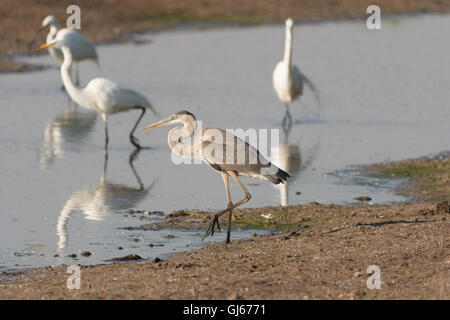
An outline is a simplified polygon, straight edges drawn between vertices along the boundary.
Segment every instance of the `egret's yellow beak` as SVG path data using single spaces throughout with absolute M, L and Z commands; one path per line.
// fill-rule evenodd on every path
M 148 130 L 159 127 L 164 126 L 169 124 L 174 120 L 177 118 L 173 115 L 171 116 L 166 118 L 156 123 L 149 125 L 144 128 L 144 130 Z
M 33 50 L 32 52 L 38 52 L 46 49 L 54 45 L 55 45 L 56 42 L 51 42 L 53 43 L 48 43 L 43 45 L 38 48 Z

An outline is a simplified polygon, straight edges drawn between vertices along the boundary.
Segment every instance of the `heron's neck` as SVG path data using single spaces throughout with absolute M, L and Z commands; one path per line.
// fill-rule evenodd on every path
M 288 28 L 286 28 L 285 43 L 285 49 L 283 62 L 284 61 L 289 67 L 291 63 L 292 47 L 292 29 Z
M 183 122 L 183 126 L 177 126 L 173 128 L 169 131 L 168 138 L 168 142 L 169 146 L 174 153 L 181 157 L 194 159 L 194 139 L 190 139 L 189 141 L 182 141 L 193 136 L 195 132 L 196 126 L 194 119 L 193 121 L 189 121 Z
M 85 108 L 89 108 L 89 104 L 85 93 L 73 83 L 69 72 L 72 62 L 72 56 L 68 48 L 62 47 L 61 49 L 63 53 L 64 57 L 64 61 L 61 67 L 61 75 L 63 83 L 70 97 L 78 104 Z

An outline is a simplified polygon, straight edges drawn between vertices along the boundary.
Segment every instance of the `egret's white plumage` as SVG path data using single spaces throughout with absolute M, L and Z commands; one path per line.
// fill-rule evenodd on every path
M 130 134 L 130 140 L 132 144 L 138 148 L 141 148 L 133 134 L 140 121 L 148 108 L 156 114 L 155 110 L 147 98 L 140 93 L 129 88 L 123 87 L 108 79 L 104 78 L 96 78 L 90 81 L 85 88 L 80 88 L 75 85 L 71 79 L 69 73 L 70 66 L 73 60 L 71 51 L 68 46 L 74 33 L 67 33 L 65 34 L 58 34 L 56 38 L 53 42 L 43 45 L 35 51 L 39 51 L 54 46 L 62 51 L 65 60 L 61 66 L 61 76 L 66 90 L 70 96 L 76 103 L 85 108 L 99 112 L 102 116 L 105 124 L 105 149 L 107 149 L 108 143 L 108 131 L 107 122 L 108 116 L 121 112 L 126 112 L 135 109 L 140 109 L 142 112 L 134 126 Z
M 72 56 L 72 64 L 75 74 L 75 82 L 79 84 L 78 66 L 78 62 L 85 60 L 91 60 L 98 64 L 98 56 L 94 45 L 83 35 L 75 30 L 64 28 L 60 29 L 57 20 L 54 16 L 47 16 L 42 23 L 42 27 L 45 28 L 49 27 L 49 32 L 46 39 L 47 44 L 54 42 L 57 38 L 61 39 L 70 33 L 70 43 L 68 40 L 67 45 L 71 52 Z M 48 49 L 51 56 L 62 64 L 64 61 L 64 57 L 60 48 L 52 47 Z
M 274 88 L 278 97 L 286 106 L 286 113 L 283 122 L 283 126 L 286 127 L 290 126 L 292 120 L 289 109 L 289 104 L 302 95 L 304 85 L 308 86 L 314 94 L 316 100 L 318 104 L 319 109 L 322 109 L 318 91 L 312 81 L 306 77 L 292 61 L 292 50 L 293 20 L 289 18 L 286 20 L 285 47 L 284 56 L 282 61 L 278 62 L 273 72 L 272 80 Z
M 220 173 L 225 185 L 228 202 L 228 208 L 215 214 L 203 238 L 209 235 L 213 235 L 215 226 L 219 227 L 218 218 L 225 213 L 229 212 L 227 237 L 225 242 L 230 242 L 231 214 L 233 209 L 249 201 L 251 196 L 239 179 L 240 175 L 269 181 L 275 184 L 284 183 L 290 175 L 279 168 L 263 157 L 257 149 L 250 145 L 245 141 L 230 133 L 224 130 L 216 128 L 209 128 L 201 130 L 195 135 L 196 122 L 195 115 L 185 110 L 174 113 L 169 117 L 146 127 L 147 130 L 158 127 L 173 124 L 183 124 L 170 129 L 168 136 L 168 143 L 173 152 L 182 157 L 192 159 L 200 159 L 212 168 Z M 233 205 L 229 190 L 228 179 L 230 176 L 236 181 L 245 193 L 245 198 Z
M 297 67 L 292 62 L 292 37 L 293 23 L 292 19 L 287 19 L 286 22 L 285 49 L 283 60 L 277 63 L 273 73 L 273 85 L 279 99 L 286 104 L 290 103 L 301 95 L 303 91 L 303 78 L 301 73 Z

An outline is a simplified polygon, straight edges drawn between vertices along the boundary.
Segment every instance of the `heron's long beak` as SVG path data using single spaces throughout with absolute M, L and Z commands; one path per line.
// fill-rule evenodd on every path
M 56 44 L 56 42 L 50 42 L 52 43 L 48 43 L 43 45 L 38 48 L 33 50 L 32 52 L 38 52 L 46 49 Z
M 167 125 L 171 123 L 174 119 L 172 116 L 170 116 L 158 122 L 145 127 L 144 130 L 148 130 L 159 127 Z

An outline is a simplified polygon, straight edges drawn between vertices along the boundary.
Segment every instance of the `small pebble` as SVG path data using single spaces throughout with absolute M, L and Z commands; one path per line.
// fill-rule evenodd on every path
M 85 257 L 87 257 L 91 256 L 91 253 L 89 251 L 84 251 L 79 254 Z
M 370 197 L 366 196 L 362 196 L 360 197 L 354 198 L 354 200 L 363 201 L 371 201 L 372 199 Z

